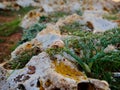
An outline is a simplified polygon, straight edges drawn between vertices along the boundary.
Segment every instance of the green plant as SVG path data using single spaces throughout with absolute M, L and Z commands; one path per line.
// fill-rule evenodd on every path
M 29 7 L 23 7 L 21 8 L 17 11 L 13 11 L 14 14 L 19 14 L 23 16 L 30 11 L 36 8 L 32 6 L 27 6 Z
M 46 27 L 46 25 L 37 23 L 37 24 L 34 25 L 28 29 L 27 30 L 23 30 L 23 33 L 21 41 L 20 40 L 19 44 L 23 43 L 27 41 L 29 41 L 34 38 L 36 37 L 34 36 L 38 35 L 36 34 Z
M 107 47 L 107 45 L 112 44 L 113 45 L 117 45 L 115 44 L 120 43 L 120 28 L 116 28 L 110 31 L 106 31 L 104 34 L 103 32 L 103 35 L 100 39 L 100 41 L 103 47 Z
M 110 86 L 113 90 L 119 90 L 120 88 L 119 84 L 118 84 L 120 81 L 115 79 L 112 74 L 114 72 L 118 72 L 120 67 L 120 53 L 119 48 L 117 51 L 113 51 L 106 53 L 105 54 L 104 50 L 109 44 L 115 45 L 120 43 L 120 28 L 116 28 L 105 32 L 104 33 L 94 34 L 91 32 L 86 31 L 82 30 L 82 26 L 77 23 L 73 23 L 69 25 L 67 25 L 61 28 L 61 32 L 62 34 L 67 33 L 68 35 L 72 35 L 71 37 L 64 40 L 65 44 L 65 47 L 62 49 L 57 49 L 62 51 L 56 52 L 55 53 L 56 49 L 54 51 L 53 49 L 47 53 L 53 53 L 50 55 L 55 55 L 56 53 L 60 53 L 65 52 L 73 57 L 79 65 L 84 72 L 85 70 L 85 72 L 88 77 L 92 77 L 105 80 L 109 82 Z
M 40 48 L 36 47 L 33 48 L 28 50 L 26 50 L 24 51 L 15 58 L 7 63 L 7 64 L 9 67 L 9 69 L 19 69 L 24 67 L 32 57 L 33 56 L 39 54 L 41 52 Z
M 11 52 L 15 50 L 19 44 L 17 43 L 13 45 L 10 47 L 10 50 Z
M 18 10 L 10 10 L 12 9 L 4 10 L 0 10 L 0 15 L 8 17 L 9 16 L 13 16 L 18 17 L 18 15 L 21 15 L 22 17 L 28 12 L 31 10 L 35 9 L 35 7 L 29 6 L 27 7 L 22 7 Z
M 6 23 L 2 25 L 0 25 L 1 29 L 0 27 L 0 36 L 9 36 L 16 32 L 20 29 L 19 24 L 21 20 L 19 19 L 17 19 L 8 23 Z
M 50 14 L 50 17 L 58 18 L 63 17 L 67 15 L 69 15 L 69 13 L 65 12 L 55 12 L 52 14 Z
M 77 22 L 73 22 L 73 23 L 66 25 L 60 28 L 61 34 L 64 34 L 65 32 L 65 34 L 79 36 L 79 35 L 84 36 L 86 31 L 87 34 L 86 30 L 85 33 L 82 29 L 82 26 L 84 25 L 82 25 Z

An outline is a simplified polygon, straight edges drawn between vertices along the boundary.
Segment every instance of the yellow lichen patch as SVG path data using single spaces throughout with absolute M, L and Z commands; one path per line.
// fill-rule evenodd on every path
M 28 43 L 25 48 L 27 49 L 31 49 L 32 48 L 32 44 L 30 44 Z
M 58 63 L 55 61 L 54 63 L 55 67 L 55 71 L 60 74 L 69 78 L 76 80 L 76 81 L 80 81 L 80 76 L 83 77 L 81 76 L 85 77 L 86 80 L 86 78 L 84 74 L 81 72 L 76 70 L 76 69 L 69 67 L 71 66 L 66 65 L 62 62 Z

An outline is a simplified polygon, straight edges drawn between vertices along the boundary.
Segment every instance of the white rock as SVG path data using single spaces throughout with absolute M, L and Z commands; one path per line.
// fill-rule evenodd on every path
M 86 17 L 83 19 L 87 22 L 90 22 L 93 27 L 93 31 L 94 29 L 93 33 L 102 32 L 106 32 L 104 31 L 110 30 L 114 28 L 117 28 L 117 23 L 112 22 L 101 18 L 102 17 L 98 17 L 94 16 L 95 17 L 91 16 L 92 17 L 89 16 L 87 17 Z
M 0 9 L 5 9 L 7 7 L 2 3 L 0 3 Z
M 110 21 L 98 18 L 99 19 L 96 19 L 92 21 L 94 28 L 94 33 L 99 32 L 104 32 L 108 30 L 110 30 L 114 28 L 117 28 L 117 24 Z
M 81 6 L 79 2 L 75 2 L 71 4 L 71 8 L 70 6 L 72 12 L 74 12 L 80 10 L 81 10 Z
M 44 35 L 37 35 L 36 39 L 40 42 L 41 42 L 43 46 L 41 47 L 44 49 L 48 48 L 49 47 L 54 43 L 57 41 L 61 40 L 59 36 L 57 35 L 51 34 L 48 34 Z
M 45 14 L 40 12 L 41 9 L 36 9 L 38 10 L 33 10 L 31 11 L 27 14 L 25 16 L 22 21 L 20 26 L 26 29 L 32 26 L 37 23 L 38 23 L 39 20 L 41 16 L 45 15 Z
M 56 87 L 61 88 L 66 88 L 64 87 L 69 88 L 76 87 L 77 83 L 76 80 L 72 79 L 73 78 L 66 77 L 59 73 L 58 74 L 56 70 L 55 72 L 55 67 L 52 60 L 50 60 L 49 56 L 44 52 L 43 52 L 37 56 L 34 56 L 27 65 L 23 69 L 14 71 L 14 72 L 8 79 L 8 81 L 10 89 L 17 88 L 19 84 L 23 84 L 25 86 L 26 90 L 39 90 L 40 85 L 39 87 L 35 87 L 37 86 L 37 82 L 41 80 L 43 81 L 43 87 L 47 89 L 45 90 L 51 90 L 51 89 Z M 28 74 L 28 67 L 30 66 L 34 66 L 35 68 L 35 73 L 31 74 Z M 80 79 L 80 81 L 86 81 L 85 76 L 81 74 L 81 76 L 78 76 L 78 79 Z M 48 87 L 45 85 L 47 80 L 50 80 L 52 82 L 50 86 L 51 87 Z M 70 65 L 69 61 L 65 60 L 65 61 L 67 66 L 67 61 Z M 73 67 L 70 69 L 74 68 L 76 67 Z M 62 62 L 64 61 L 59 61 Z
M 42 5 L 42 6 L 45 12 L 48 13 L 55 11 L 52 9 L 54 8 L 45 4 Z
M 24 68 L 19 70 L 15 70 L 14 73 L 11 74 L 7 81 L 7 86 L 6 88 L 10 90 L 19 90 L 21 89 L 17 89 L 20 85 L 21 83 L 22 85 L 27 90 L 41 90 L 41 88 L 44 88 L 46 90 L 50 90 L 54 88 L 59 88 L 63 90 L 77 90 L 77 84 L 82 82 L 86 82 L 89 83 L 89 81 L 99 88 L 100 86 L 101 90 L 109 90 L 109 88 L 108 84 L 105 83 L 107 82 L 102 82 L 99 80 L 88 79 L 82 72 L 78 71 L 78 70 L 73 63 L 64 58 L 62 59 L 58 58 L 59 60 L 60 61 L 55 60 L 51 60 L 47 53 L 43 52 L 38 55 L 33 57 Z M 34 70 L 34 73 L 27 73 L 31 71 L 32 70 Z M 30 69 L 29 67 L 34 67 L 34 69 Z M 37 84 L 40 83 L 40 84 L 37 88 Z M 74 75 L 73 73 L 74 71 Z
M 30 6 L 33 2 L 34 4 L 34 1 L 32 0 L 17 0 L 16 3 L 21 6 L 24 7 Z
M 7 79 L 6 74 L 7 74 L 7 70 L 3 69 L 5 68 L 0 67 L 0 90 L 2 90 L 4 88 L 3 85 L 6 84 Z

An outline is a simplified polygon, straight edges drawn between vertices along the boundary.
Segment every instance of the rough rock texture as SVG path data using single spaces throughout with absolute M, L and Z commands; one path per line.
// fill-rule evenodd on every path
M 117 24 L 113 22 L 109 21 L 99 17 L 91 16 L 89 17 L 85 17 L 86 24 L 87 22 L 89 27 L 89 25 L 92 25 L 93 29 L 93 33 L 100 32 L 105 32 L 106 31 L 117 27 Z M 89 15 L 88 14 L 88 16 L 89 16 Z
M 4 87 L 2 86 L 6 83 L 7 77 L 6 79 L 6 74 L 7 72 L 4 68 L 0 67 L 0 90 Z
M 17 70 L 14 71 L 9 77 L 6 84 L 4 84 L 5 82 L 4 78 L 3 81 L 0 80 L 0 86 L 4 83 L 3 87 L 0 87 L 1 90 L 50 90 L 54 89 L 67 90 L 79 90 L 80 88 L 81 83 L 85 83 L 89 84 L 90 82 L 93 86 L 92 87 L 96 90 L 109 90 L 109 86 L 107 82 L 95 79 L 91 79 L 86 77 L 83 72 L 79 71 L 76 66 L 72 61 L 68 60 L 64 57 L 63 57 L 59 55 L 55 57 L 57 58 L 51 59 L 51 57 L 45 52 L 48 48 L 55 47 L 64 47 L 64 43 L 63 41 L 64 37 L 65 36 L 61 35 L 60 28 L 68 24 L 70 24 L 74 22 L 78 22 L 82 24 L 95 33 L 98 32 L 103 32 L 110 29 L 117 27 L 117 23 L 103 19 L 102 16 L 103 15 L 110 12 L 110 10 L 116 8 L 115 5 L 108 1 L 111 1 L 109 0 L 86 0 L 82 1 L 74 0 L 36 0 L 36 3 L 32 0 L 17 0 L 17 4 L 18 4 L 23 7 L 31 5 L 35 6 L 40 7 L 39 9 L 31 11 L 24 17 L 21 23 L 21 26 L 26 29 L 38 22 L 41 16 L 46 16 L 51 13 L 57 11 L 71 12 L 71 15 L 68 16 L 60 19 L 55 23 L 46 23 L 47 27 L 40 32 L 39 32 L 35 38 L 30 41 L 26 42 L 21 45 L 18 46 L 11 54 L 11 60 L 18 57 L 21 53 L 27 50 L 32 50 L 32 48 L 36 47 L 40 49 L 41 49 L 41 53 L 37 56 L 33 56 L 23 69 Z M 81 16 L 77 14 L 72 14 L 79 10 L 83 10 L 84 11 L 82 16 Z M 109 52 L 110 46 L 107 46 L 109 47 L 105 49 L 105 52 Z M 8 6 L 8 3 L 3 3 Z M 3 78 L 1 77 L 0 77 L 1 80 Z M 4 76 L 2 75 L 4 74 L 0 75 L 0 76 Z
M 106 11 L 110 11 L 110 10 L 115 8 L 118 9 L 119 9 L 118 7 L 120 4 L 119 2 L 114 2 L 111 0 L 87 0 L 81 1 L 83 0 L 56 0 L 58 1 L 54 0 L 31 0 L 27 1 L 29 0 L 14 0 L 10 1 L 12 0 L 8 1 L 10 0 L 5 1 L 7 0 L 0 2 L 5 5 L 7 9 L 9 7 L 10 9 L 10 6 L 13 10 L 13 8 L 15 9 L 18 7 L 14 7 L 12 6 L 17 5 L 21 7 L 33 6 L 42 8 L 45 12 L 50 13 L 48 12 L 61 11 L 65 11 L 69 12 L 70 11 L 75 12 L 76 10 L 80 10 L 81 8 L 91 10 L 102 10 L 104 9 Z
M 9 90 L 22 90 L 19 88 L 23 88 L 23 87 L 27 90 L 51 90 L 57 88 L 59 88 L 63 90 L 77 90 L 78 86 L 77 85 L 82 82 L 89 83 L 89 81 L 93 84 L 95 85 L 96 89 L 99 88 L 101 90 L 109 90 L 109 85 L 104 81 L 96 80 L 87 78 L 82 72 L 78 71 L 74 64 L 71 63 L 71 62 L 64 58 L 58 59 L 56 57 L 56 60 L 51 60 L 48 54 L 44 52 L 43 52 L 38 55 L 33 57 L 29 62 L 23 69 L 14 71 L 14 73 L 9 77 L 7 81 L 7 85 L 5 86 L 8 86 Z
M 21 27 L 25 28 L 26 29 L 32 26 L 38 22 L 40 18 L 40 17 L 46 15 L 44 13 L 40 12 L 40 9 L 36 10 L 30 11 L 27 15 L 26 14 L 21 23 Z

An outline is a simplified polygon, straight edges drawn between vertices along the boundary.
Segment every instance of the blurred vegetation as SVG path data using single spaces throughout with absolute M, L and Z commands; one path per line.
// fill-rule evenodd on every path
M 10 48 L 11 53 L 13 51 L 17 48 L 19 44 L 17 43 L 13 44 Z
M 1 29 L 0 27 L 0 36 L 9 36 L 18 31 L 19 29 L 20 31 L 20 29 L 19 25 L 21 20 L 20 19 L 16 19 L 12 21 L 4 24 L 2 25 L 0 25 Z
M 35 38 L 36 35 L 47 26 L 44 24 L 36 23 L 36 24 L 32 26 L 28 29 L 26 30 L 27 29 L 23 30 L 23 33 L 21 41 L 18 43 L 21 44 L 28 41 L 33 40 L 31 39 Z
M 31 10 L 35 9 L 35 7 L 29 6 L 27 7 L 22 7 L 18 10 L 0 10 L 0 15 L 8 17 L 9 16 L 13 16 L 18 17 L 20 15 L 22 17 L 28 12 Z
M 7 63 L 7 64 L 4 65 L 5 68 L 10 69 L 20 69 L 24 67 L 32 57 L 33 56 L 39 54 L 41 52 L 40 48 L 36 47 L 34 47 L 30 49 L 24 51 L 15 58 Z
M 5 42 L 5 39 L 0 39 L 0 43 L 1 43 Z
M 22 8 L 22 7 L 18 10 L 6 10 L 8 11 L 2 10 L 0 11 L 0 15 L 3 15 L 5 18 L 5 16 L 8 17 L 15 17 L 14 20 L 11 21 L 6 23 L 3 22 L 0 26 L 1 27 L 0 30 L 0 36 L 9 36 L 14 33 L 18 31 L 19 29 L 20 31 L 20 29 L 19 25 L 23 16 L 28 12 L 33 9 L 36 9 L 34 7 L 30 6 L 28 7 L 26 7 Z
M 64 17 L 70 14 L 71 13 L 63 12 L 55 12 L 48 15 L 49 16 L 44 16 L 40 17 L 39 23 L 45 23 L 54 22 L 54 23 L 58 21 L 60 17 L 61 18 Z
M 119 15 L 118 17 L 117 14 L 107 14 L 109 15 L 106 14 L 102 16 L 104 17 L 103 18 L 107 19 L 108 20 L 119 20 L 120 19 Z

